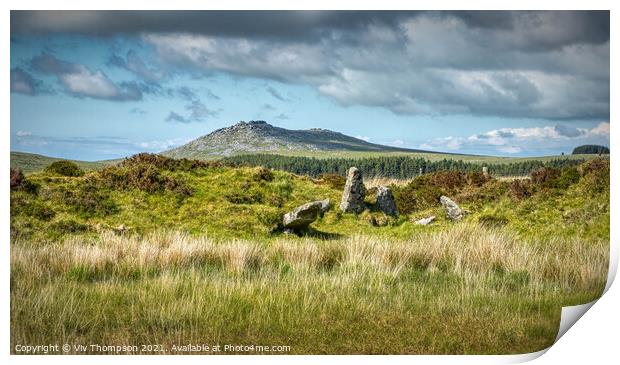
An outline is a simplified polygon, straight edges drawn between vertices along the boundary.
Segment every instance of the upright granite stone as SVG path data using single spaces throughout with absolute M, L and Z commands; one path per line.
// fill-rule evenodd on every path
M 376 200 L 377 206 L 381 211 L 387 215 L 398 216 L 399 213 L 395 202 L 394 197 L 391 191 L 388 187 L 383 186 L 379 186 L 377 190 Z
M 296 208 L 292 211 L 284 215 L 283 220 L 283 227 L 286 229 L 299 230 L 307 228 L 309 224 L 315 221 L 322 210 L 324 205 L 324 201 L 315 201 L 300 206 Z
M 484 178 L 488 178 L 489 177 L 489 173 L 488 168 L 487 166 L 483 166 L 482 169 L 482 173 L 484 177 Z
M 361 173 L 356 167 L 351 167 L 348 172 L 342 198 L 340 205 L 340 209 L 345 212 L 351 212 L 358 213 L 362 212 L 365 208 L 364 204 L 365 190 Z
M 445 196 L 441 196 L 440 201 L 442 205 L 446 211 L 448 217 L 453 220 L 458 220 L 462 219 L 463 215 L 463 211 L 462 210 L 454 201 L 449 198 Z

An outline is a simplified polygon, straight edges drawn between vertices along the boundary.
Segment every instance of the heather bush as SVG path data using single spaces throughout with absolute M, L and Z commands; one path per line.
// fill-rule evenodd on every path
M 38 184 L 32 182 L 25 177 L 21 169 L 17 168 L 10 168 L 10 190 L 18 190 L 25 191 L 29 193 L 37 193 L 39 188 Z

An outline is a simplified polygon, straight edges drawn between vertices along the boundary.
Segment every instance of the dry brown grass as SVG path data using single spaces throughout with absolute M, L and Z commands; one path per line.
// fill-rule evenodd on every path
M 607 245 L 602 242 L 585 242 L 577 240 L 552 240 L 543 244 L 521 242 L 515 235 L 503 230 L 486 228 L 471 224 L 461 224 L 449 230 L 413 237 L 409 240 L 393 241 L 361 235 L 330 242 L 323 242 L 308 238 L 295 240 L 279 239 L 270 245 L 242 240 L 220 242 L 204 237 L 192 237 L 181 233 L 167 232 L 152 233 L 144 237 L 129 237 L 106 232 L 96 239 L 73 237 L 61 244 L 41 246 L 24 243 L 13 245 L 11 252 L 12 268 L 34 279 L 64 274 L 78 267 L 106 275 L 113 276 L 121 272 L 159 272 L 176 269 L 209 265 L 220 267 L 233 274 L 256 270 L 271 270 L 284 263 L 294 269 L 308 273 L 308 280 L 312 280 L 312 272 L 316 272 L 327 265 L 394 275 L 407 268 L 423 270 L 446 270 L 482 284 L 486 276 L 502 272 L 526 272 L 533 290 L 546 283 L 564 289 L 588 288 L 606 278 L 608 254 Z
M 505 230 L 461 222 L 446 230 L 414 236 L 407 240 L 392 240 L 362 235 L 330 241 L 292 237 L 263 242 L 244 240 L 216 240 L 173 232 L 159 232 L 140 237 L 105 232 L 96 238 L 74 237 L 52 245 L 19 241 L 11 246 L 11 348 L 18 344 L 61 343 L 78 344 L 99 343 L 119 345 L 164 344 L 167 348 L 180 343 L 291 345 L 291 353 L 426 353 L 513 353 L 537 351 L 550 345 L 555 337 L 561 306 L 588 302 L 599 296 L 605 282 L 608 264 L 608 242 L 559 239 L 542 242 L 525 242 Z
M 410 183 L 414 179 L 400 179 L 381 176 L 371 176 L 373 177 L 364 178 L 364 184 L 367 189 L 370 189 L 375 187 L 395 185 L 396 186 L 404 186 Z

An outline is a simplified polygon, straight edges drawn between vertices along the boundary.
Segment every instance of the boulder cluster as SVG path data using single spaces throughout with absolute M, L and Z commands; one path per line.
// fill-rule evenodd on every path
M 283 218 L 283 226 L 286 231 L 300 231 L 304 230 L 321 215 L 330 210 L 330 203 L 328 199 L 304 204 L 285 214 Z M 364 201 L 366 192 L 361 172 L 355 167 L 351 167 L 348 171 L 341 202 L 339 207 L 342 212 L 359 213 L 363 212 L 366 208 Z M 394 197 L 390 188 L 383 186 L 378 186 L 376 196 L 376 208 L 382 212 L 389 216 L 398 216 L 399 214 Z M 441 196 L 440 201 L 446 212 L 448 218 L 457 221 L 463 218 L 464 212 L 454 201 L 445 196 Z M 419 225 L 426 225 L 432 223 L 436 218 L 432 216 L 414 222 Z

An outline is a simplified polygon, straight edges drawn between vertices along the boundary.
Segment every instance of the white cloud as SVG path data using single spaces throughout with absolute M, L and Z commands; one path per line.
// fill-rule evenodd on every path
M 394 146 L 399 147 L 404 145 L 404 141 L 400 139 L 397 139 L 393 141 L 388 144 Z
M 189 141 L 188 139 L 178 138 L 173 138 L 175 139 L 159 140 L 146 141 L 138 143 L 137 142 L 137 146 L 146 150 L 151 151 L 155 151 L 160 152 L 174 147 L 179 146 Z
M 16 133 L 17 136 L 20 137 L 25 137 L 32 136 L 32 133 L 29 131 L 18 130 Z
M 371 141 L 370 140 L 370 137 L 366 136 L 356 135 L 355 138 L 363 140 L 367 142 Z
M 76 66 L 76 72 L 68 73 L 59 75 L 59 78 L 67 90 L 72 93 L 97 98 L 108 99 L 113 98 L 117 95 L 118 91 L 115 85 L 100 71 L 93 72 L 81 65 Z
M 511 154 L 548 148 L 561 149 L 568 151 L 580 144 L 609 144 L 609 122 L 602 122 L 590 129 L 584 128 L 578 128 L 561 124 L 550 126 L 523 128 L 501 128 L 465 137 L 451 136 L 436 139 L 429 143 L 422 145 L 421 148 L 432 150 L 446 150 L 467 152 L 484 150 L 490 153 L 496 152 Z

